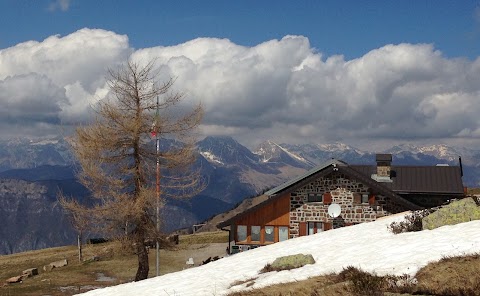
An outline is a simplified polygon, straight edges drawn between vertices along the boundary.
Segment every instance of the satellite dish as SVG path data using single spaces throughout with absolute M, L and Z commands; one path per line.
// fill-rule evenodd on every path
M 341 208 L 339 204 L 334 204 L 336 203 L 332 204 L 328 207 L 328 213 L 330 217 L 335 218 L 339 216 L 341 212 Z

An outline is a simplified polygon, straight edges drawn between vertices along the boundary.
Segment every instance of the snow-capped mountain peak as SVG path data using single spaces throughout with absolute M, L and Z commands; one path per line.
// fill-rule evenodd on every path
M 209 161 L 223 165 L 224 165 L 224 162 L 219 157 L 215 155 L 210 151 L 200 151 L 199 153 L 206 159 Z
M 220 137 L 216 137 L 208 136 L 203 140 L 198 143 L 198 147 L 199 153 L 207 159 L 207 160 L 216 164 L 231 164 L 235 163 L 248 164 L 246 163 L 255 164 L 258 162 L 257 156 L 245 147 L 232 138 L 224 136 Z
M 308 161 L 302 157 L 290 151 L 286 148 L 270 140 L 267 140 L 258 146 L 254 153 L 259 156 L 261 163 L 269 163 L 278 162 L 290 164 L 294 166 L 302 165 L 301 166 L 309 165 Z
M 457 162 L 459 156 L 466 157 L 464 158 L 468 159 L 476 153 L 468 149 L 462 148 L 454 148 L 450 146 L 444 144 L 440 144 L 419 146 L 408 143 L 404 144 L 397 145 L 385 151 L 386 153 L 390 153 L 395 155 L 399 155 L 408 153 L 413 154 L 421 154 L 433 156 L 437 158 L 452 162 Z
M 359 154 L 364 154 L 365 152 L 341 142 L 332 142 L 334 143 L 322 144 L 318 144 L 317 147 L 322 150 L 328 152 L 339 152 L 350 151 L 354 151 Z

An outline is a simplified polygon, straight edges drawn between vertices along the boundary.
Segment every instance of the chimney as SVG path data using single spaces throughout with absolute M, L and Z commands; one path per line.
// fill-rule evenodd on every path
M 390 179 L 392 156 L 391 154 L 376 154 L 377 171 L 376 173 L 377 177 L 381 178 L 382 179 L 386 178 Z

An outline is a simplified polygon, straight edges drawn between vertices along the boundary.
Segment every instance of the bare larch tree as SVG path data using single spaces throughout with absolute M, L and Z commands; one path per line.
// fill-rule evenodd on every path
M 161 83 L 153 61 L 144 64 L 128 61 L 121 67 L 109 71 L 109 79 L 110 95 L 95 106 L 96 117 L 93 123 L 77 128 L 72 143 L 74 153 L 81 167 L 78 176 L 81 183 L 90 190 L 95 201 L 94 205 L 88 208 L 72 201 L 67 209 L 74 212 L 88 211 L 95 221 L 96 226 L 110 235 L 123 235 L 127 232 L 135 246 L 135 251 L 138 257 L 138 266 L 135 281 L 147 279 L 149 270 L 148 254 L 145 242 L 147 238 L 160 238 L 156 226 L 156 209 L 158 205 L 158 191 L 163 205 L 166 196 L 181 197 L 192 196 L 203 188 L 199 172 L 191 168 L 195 160 L 195 132 L 201 121 L 203 110 L 201 104 L 188 108 L 180 104 L 184 94 L 172 91 L 173 78 Z M 152 128 L 159 138 L 165 143 L 159 151 L 151 137 Z M 157 161 L 161 167 L 161 187 L 156 189 Z

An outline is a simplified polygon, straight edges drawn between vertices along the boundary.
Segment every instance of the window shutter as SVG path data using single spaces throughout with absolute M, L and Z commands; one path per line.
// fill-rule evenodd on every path
M 324 225 L 324 230 L 331 230 L 332 228 L 332 223 L 330 222 L 325 222 Z
M 331 204 L 332 202 L 332 196 L 330 192 L 325 192 L 323 195 L 323 203 L 326 204 Z
M 361 194 L 359 193 L 354 193 L 353 196 L 353 202 L 356 204 L 360 204 L 361 202 Z
M 374 196 L 373 194 L 369 196 L 369 205 L 374 205 L 375 203 L 375 194 Z
M 307 234 L 307 223 L 305 222 L 299 222 L 299 236 L 306 236 Z

